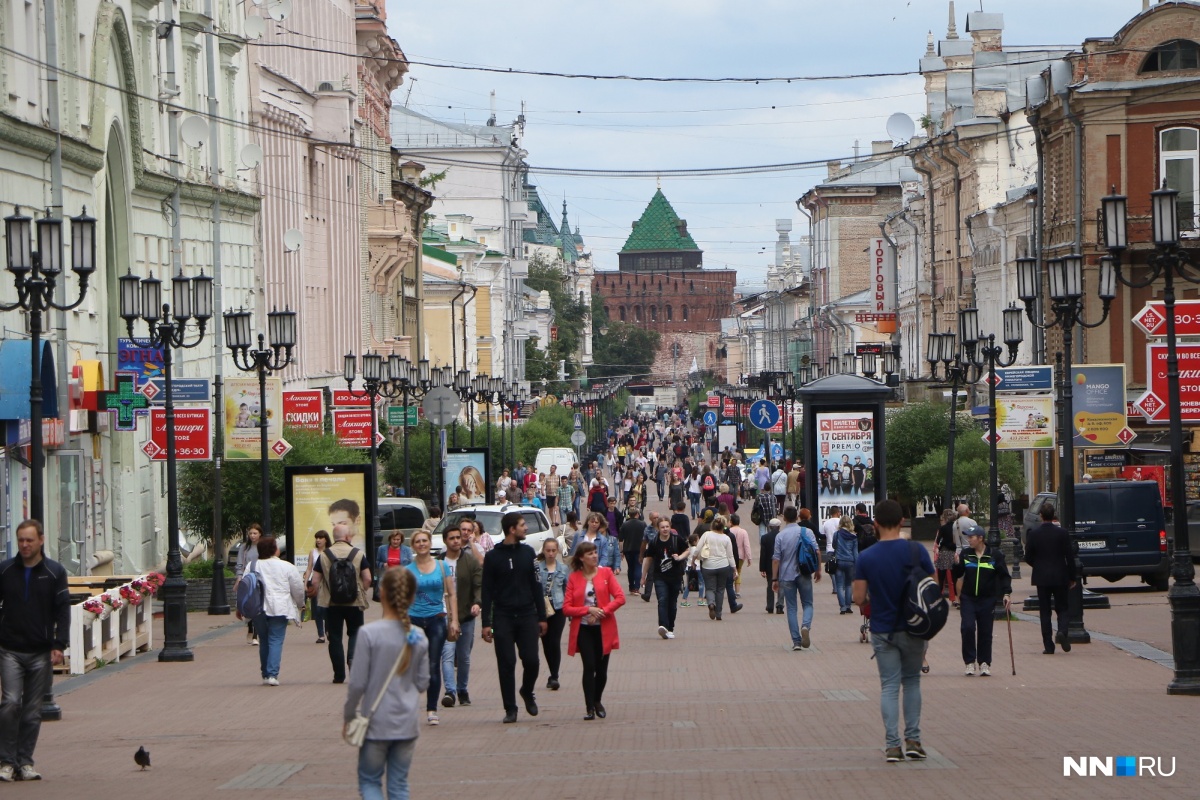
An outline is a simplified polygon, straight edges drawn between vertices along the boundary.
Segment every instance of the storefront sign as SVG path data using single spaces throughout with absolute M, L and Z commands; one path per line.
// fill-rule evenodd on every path
M 319 390 L 305 390 L 283 392 L 283 422 L 285 427 L 292 427 L 319 432 L 323 432 L 324 405 L 323 392 Z
M 1146 304 L 1141 311 L 1133 316 L 1132 322 L 1149 336 L 1166 336 L 1167 319 L 1164 302 L 1153 301 Z M 1176 336 L 1185 336 L 1200 335 L 1200 300 L 1180 300 L 1175 303 Z
M 1147 389 L 1133 404 L 1150 423 L 1169 423 L 1169 414 L 1167 406 L 1168 392 L 1166 372 L 1167 348 L 1165 344 L 1153 343 L 1147 347 L 1147 358 L 1148 384 Z M 1186 424 L 1200 422 L 1200 345 L 1179 344 L 1176 349 L 1179 363 L 1180 405 L 1181 420 Z
M 201 408 L 175 408 L 174 413 L 175 443 L 175 456 L 178 461 L 212 461 L 212 439 L 211 408 Z M 142 448 L 144 453 L 154 461 L 166 461 L 168 454 L 167 447 L 166 410 L 161 408 L 152 408 L 150 412 L 151 438 Z
M 348 447 L 367 448 L 371 447 L 371 419 L 372 411 L 368 409 L 334 409 L 332 413 L 334 433 L 339 443 Z M 376 439 L 381 443 L 384 438 L 379 434 Z
M 164 374 L 164 354 L 162 349 L 148 347 L 149 339 L 134 339 L 119 337 L 118 343 L 116 371 L 136 374 L 139 379 L 139 384 L 151 378 L 160 377 Z

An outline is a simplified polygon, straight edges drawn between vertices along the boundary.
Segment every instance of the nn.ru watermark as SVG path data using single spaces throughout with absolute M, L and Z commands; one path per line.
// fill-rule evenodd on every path
M 1168 768 L 1164 757 L 1142 756 L 1115 756 L 1101 757 L 1087 756 L 1076 758 L 1065 756 L 1063 760 L 1063 777 L 1075 776 L 1090 777 L 1104 776 L 1109 777 L 1172 777 L 1175 773 L 1175 757 L 1170 757 Z

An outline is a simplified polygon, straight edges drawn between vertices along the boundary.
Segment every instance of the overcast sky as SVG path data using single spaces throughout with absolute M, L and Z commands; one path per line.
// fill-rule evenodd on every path
M 808 230 L 794 200 L 825 177 L 825 160 L 852 158 L 856 139 L 865 153 L 873 140 L 886 139 L 885 122 L 892 113 L 904 112 L 916 119 L 924 114 L 923 81 L 918 75 L 780 83 L 724 85 L 591 80 L 493 74 L 413 65 L 395 101 L 438 119 L 483 124 L 489 115 L 489 92 L 495 90 L 499 123 L 510 124 L 525 101 L 527 125 L 524 143 L 530 166 L 658 170 L 817 161 L 823 166 L 785 172 L 721 177 L 662 177 L 662 188 L 704 252 L 705 266 L 739 269 L 739 282 L 761 282 L 774 252 L 776 218 L 794 219 L 793 239 Z M 433 2 L 387 0 L 390 31 L 410 60 L 566 73 L 706 77 L 826 76 L 915 71 L 925 50 L 927 30 L 944 39 L 949 18 L 946 0 L 577 0 L 571 4 L 534 0 Z M 598 269 L 616 269 L 618 251 L 655 190 L 655 179 L 537 175 L 531 177 L 557 220 L 565 197 L 572 226 L 577 224 Z M 1085 38 L 1110 36 L 1142 8 L 1142 0 L 982 0 L 984 11 L 1003 13 L 1005 45 L 1079 45 Z M 966 39 L 966 13 L 980 9 L 980 0 L 956 2 L 958 33 Z

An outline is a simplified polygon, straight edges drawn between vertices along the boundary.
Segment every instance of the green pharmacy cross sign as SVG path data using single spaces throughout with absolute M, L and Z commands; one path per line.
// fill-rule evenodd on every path
M 150 401 L 146 396 L 136 391 L 136 378 L 132 375 L 118 373 L 115 378 L 115 389 L 111 391 L 104 391 L 99 393 L 101 406 L 104 410 L 116 412 L 116 429 L 124 431 L 136 430 L 136 411 L 150 408 Z

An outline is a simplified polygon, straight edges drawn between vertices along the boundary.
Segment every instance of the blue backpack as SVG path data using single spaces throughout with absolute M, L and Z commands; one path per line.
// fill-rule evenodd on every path
M 805 534 L 805 529 L 801 527 L 800 539 L 797 552 L 798 567 L 800 575 L 804 577 L 811 577 L 818 569 L 819 562 L 815 548 L 809 541 Z
M 255 571 L 245 572 L 237 586 L 236 593 L 236 609 L 243 619 L 252 620 L 264 612 L 265 602 L 265 588 L 260 574 Z

